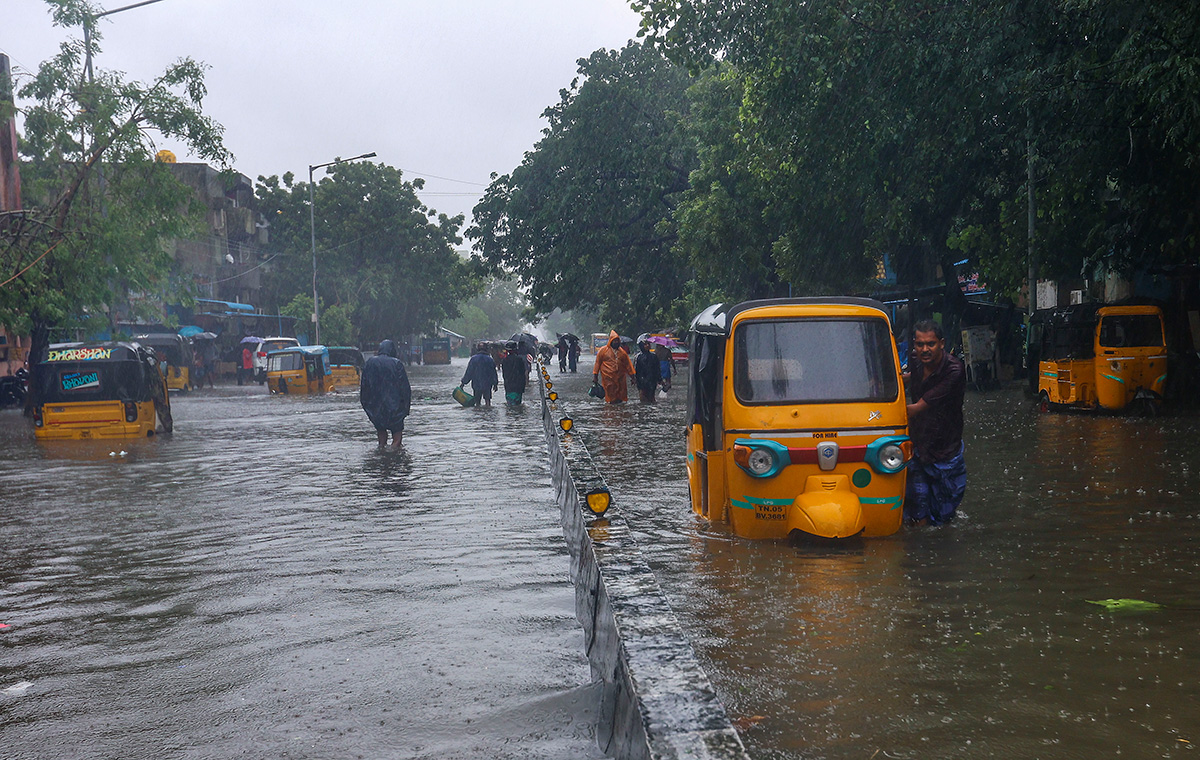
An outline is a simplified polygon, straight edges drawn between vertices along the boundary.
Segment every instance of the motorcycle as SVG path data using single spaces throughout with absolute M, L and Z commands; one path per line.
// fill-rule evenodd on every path
M 0 377 L 0 408 L 23 405 L 26 397 L 27 389 L 28 371 L 22 367 L 13 375 Z

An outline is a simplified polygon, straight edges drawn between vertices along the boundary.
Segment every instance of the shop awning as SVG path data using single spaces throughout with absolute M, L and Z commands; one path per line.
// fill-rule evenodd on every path
M 212 299 L 206 299 L 199 298 L 195 299 L 198 304 L 213 305 L 205 307 L 211 309 L 214 305 L 218 308 L 223 308 L 231 312 L 251 313 L 255 310 L 253 305 Z

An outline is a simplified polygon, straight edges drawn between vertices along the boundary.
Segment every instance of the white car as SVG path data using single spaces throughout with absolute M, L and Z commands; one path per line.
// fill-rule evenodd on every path
M 298 339 L 287 337 L 267 337 L 253 348 L 253 363 L 254 379 L 260 383 L 264 383 L 266 379 L 267 361 L 268 353 L 286 348 L 300 346 Z

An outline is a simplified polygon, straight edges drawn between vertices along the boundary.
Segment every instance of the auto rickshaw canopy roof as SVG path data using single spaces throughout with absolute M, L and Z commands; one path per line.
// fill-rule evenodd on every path
M 713 304 L 699 314 L 691 324 L 689 331 L 709 335 L 727 335 L 733 318 L 740 313 L 751 309 L 794 305 L 799 306 L 854 306 L 874 309 L 886 316 L 887 312 L 883 304 L 873 299 L 853 297 L 807 297 L 805 298 L 769 299 L 751 300 L 732 305 L 721 303 Z
M 315 345 L 317 346 L 310 345 L 308 346 L 291 346 L 269 352 L 268 357 L 278 354 L 293 353 L 300 353 L 307 356 L 323 356 L 328 354 L 328 350 L 325 346 Z

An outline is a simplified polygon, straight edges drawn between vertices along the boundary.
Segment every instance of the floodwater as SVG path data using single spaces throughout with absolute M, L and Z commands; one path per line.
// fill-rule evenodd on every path
M 905 528 L 895 536 L 831 546 L 746 541 L 696 518 L 689 508 L 684 460 L 685 387 L 678 386 L 655 406 L 608 407 L 583 395 L 591 377 L 586 356 L 584 375 L 552 378 L 628 521 L 753 758 L 1145 758 L 1200 757 L 1200 707 L 1200 419 L 1190 415 L 1145 419 L 1066 414 L 1037 415 L 1019 388 L 966 396 L 968 490 L 958 521 L 946 527 Z M 1157 609 L 1113 611 L 1092 601 L 1135 599 L 1163 606 Z
M 38 444 L 18 411 L 0 411 L 0 625 L 0 730 L 2 755 L 12 758 L 600 758 L 594 737 L 596 691 L 586 661 L 537 408 L 462 409 L 448 397 L 464 362 L 452 366 L 411 368 L 415 399 L 402 453 L 380 453 L 355 393 L 307 398 L 270 397 L 261 387 L 225 386 L 173 398 L 176 434 L 148 440 Z
M 465 411 L 448 399 L 463 365 L 411 368 L 416 398 L 403 453 L 380 453 L 354 393 L 308 399 L 268 397 L 259 386 L 218 388 L 175 399 L 176 435 L 147 441 L 37 445 L 18 412 L 0 411 L 0 625 L 0 742 L 6 758 L 600 758 L 594 739 L 596 693 L 584 655 L 536 406 Z M 743 540 L 695 518 L 688 505 L 683 446 L 685 388 L 680 384 L 658 405 L 610 407 L 586 396 L 590 363 L 578 375 L 551 375 L 710 677 L 754 758 L 1193 758 L 1200 735 L 1200 447 L 1194 415 L 1148 419 L 1036 414 L 1019 390 L 967 395 L 969 492 L 957 523 L 832 547 Z M 1162 608 L 1115 612 L 1089 602 L 1136 598 Z

